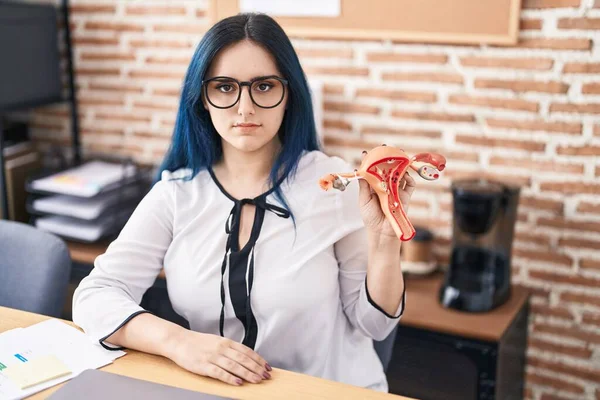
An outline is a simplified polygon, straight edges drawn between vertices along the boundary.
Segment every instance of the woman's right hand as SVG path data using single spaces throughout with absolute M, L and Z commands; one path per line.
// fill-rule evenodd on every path
M 250 348 L 246 346 L 226 338 L 211 334 L 205 334 L 185 329 L 180 331 L 174 340 L 169 353 L 169 358 L 186 370 L 197 374 L 214 378 L 233 385 L 241 385 L 245 381 L 259 384 L 262 380 L 272 378 L 269 373 L 272 369 L 264 359 Z

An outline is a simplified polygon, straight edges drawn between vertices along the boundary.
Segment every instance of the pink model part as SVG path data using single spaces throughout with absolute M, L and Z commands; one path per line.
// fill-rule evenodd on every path
M 365 179 L 373 189 L 379 198 L 382 209 L 401 241 L 407 241 L 413 238 L 416 233 L 404 210 L 399 197 L 400 184 L 409 167 L 425 180 L 437 180 L 440 176 L 440 172 L 444 170 L 446 165 L 445 157 L 437 153 L 420 153 L 410 158 L 402 149 L 383 145 L 373 149 L 366 154 L 359 168 L 351 172 L 328 174 L 319 180 L 319 184 L 324 191 L 333 188 L 343 191 L 352 180 Z

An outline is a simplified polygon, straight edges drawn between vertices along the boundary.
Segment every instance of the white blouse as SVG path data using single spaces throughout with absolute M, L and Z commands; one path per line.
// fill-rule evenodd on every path
M 366 290 L 367 254 L 367 238 L 358 203 L 359 185 L 355 181 L 343 192 L 336 190 L 322 191 L 317 180 L 327 173 L 353 171 L 352 167 L 341 158 L 328 156 L 318 150 L 302 154 L 295 178 L 279 184 L 295 218 L 297 228 L 270 190 L 251 201 L 256 207 L 255 220 L 248 244 L 238 250 L 239 215 L 242 203 L 226 193 L 211 170 L 202 170 L 191 180 L 173 179 L 185 171 L 167 172 L 143 199 L 118 237 L 95 262 L 95 267 L 74 292 L 73 319 L 92 338 L 109 347 L 104 340 L 136 315 L 145 311 L 138 305 L 164 265 L 168 292 L 174 310 L 188 321 L 191 330 L 224 336 L 248 345 L 275 367 L 387 392 L 388 386 L 382 365 L 374 349 L 372 340 L 382 340 L 394 329 L 404 309 L 404 297 L 394 316 L 389 315 L 373 302 Z

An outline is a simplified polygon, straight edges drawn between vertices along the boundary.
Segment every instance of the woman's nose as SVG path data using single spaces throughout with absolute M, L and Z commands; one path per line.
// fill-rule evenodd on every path
M 255 113 L 254 105 L 252 100 L 250 96 L 250 87 L 246 92 L 244 89 L 242 86 L 240 98 L 238 106 L 238 115 L 250 115 Z

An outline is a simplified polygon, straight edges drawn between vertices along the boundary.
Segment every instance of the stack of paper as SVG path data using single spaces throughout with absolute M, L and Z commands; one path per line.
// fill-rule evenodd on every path
M 95 196 L 103 191 L 122 186 L 125 183 L 135 179 L 136 171 L 136 167 L 133 165 L 124 166 L 120 164 L 112 163 L 101 161 L 90 161 L 80 166 L 43 178 L 32 181 L 31 185 L 32 189 L 36 190 L 82 197 L 91 197 Z
M 117 358 L 126 354 L 122 351 L 111 351 L 103 349 L 99 344 L 92 343 L 87 336 L 78 330 L 56 319 L 51 319 L 26 328 L 17 328 L 0 334 L 0 399 L 21 399 L 75 377 L 85 370 L 99 368 L 111 363 Z
M 78 167 L 72 168 L 59 173 L 31 181 L 29 189 L 33 194 L 28 204 L 28 211 L 34 215 L 43 214 L 34 219 L 34 225 L 38 228 L 65 238 L 91 243 L 118 234 L 149 187 L 148 172 L 133 165 L 102 161 L 90 161 Z M 48 195 L 40 198 L 40 194 Z
M 88 221 L 97 219 L 109 208 L 119 204 L 122 206 L 135 199 L 140 196 L 141 190 L 140 185 L 130 185 L 115 192 L 111 192 L 103 193 L 91 198 L 83 198 L 65 195 L 53 195 L 34 200 L 32 206 L 34 211 L 66 216 L 80 219 Z
M 58 215 L 51 215 L 38 218 L 35 221 L 35 226 L 40 229 L 64 237 L 87 242 L 93 242 L 98 240 L 108 234 L 117 233 L 125 224 L 133 210 L 130 206 L 127 208 L 117 211 L 112 215 L 106 215 L 92 221 L 82 220 L 75 218 Z

